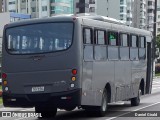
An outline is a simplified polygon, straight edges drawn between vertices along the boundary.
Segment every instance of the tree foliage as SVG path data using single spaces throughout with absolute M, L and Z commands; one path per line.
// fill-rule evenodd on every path
M 158 36 L 157 34 L 156 40 L 156 44 L 159 49 L 160 49 L 160 33 Z

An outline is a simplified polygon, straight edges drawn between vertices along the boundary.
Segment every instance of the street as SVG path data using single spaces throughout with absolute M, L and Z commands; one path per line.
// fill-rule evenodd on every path
M 160 110 L 159 112 L 160 104 L 160 78 L 156 78 L 155 80 L 154 78 L 152 89 L 152 94 L 143 96 L 141 98 L 141 103 L 139 106 L 133 107 L 130 106 L 130 102 L 129 101 L 125 102 L 120 102 L 109 104 L 109 110 L 105 117 L 98 117 L 88 116 L 86 112 L 83 110 L 82 109 L 69 112 L 63 111 L 64 110 L 59 110 L 56 117 L 55 116 L 55 120 L 95 120 L 129 120 L 127 119 L 134 120 L 159 120 L 160 118 Z M 23 108 L 2 108 L 4 107 L 0 108 L 0 111 L 18 111 L 22 112 L 27 111 L 29 112 L 34 111 L 34 108 L 25 109 Z M 0 120 L 37 120 L 37 118 L 8 118 L 2 117 L 4 118 L 0 118 Z M 41 119 L 44 120 L 46 119 Z M 156 117 L 157 116 L 159 117 Z M 128 118 L 129 117 L 131 118 Z

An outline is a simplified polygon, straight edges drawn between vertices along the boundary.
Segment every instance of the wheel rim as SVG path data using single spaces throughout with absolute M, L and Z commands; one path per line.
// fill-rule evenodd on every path
M 141 90 L 139 90 L 138 97 L 138 102 L 140 102 L 140 97 L 142 93 L 141 94 Z
M 105 94 L 103 97 L 103 98 L 102 111 L 106 111 L 107 102 L 105 98 Z

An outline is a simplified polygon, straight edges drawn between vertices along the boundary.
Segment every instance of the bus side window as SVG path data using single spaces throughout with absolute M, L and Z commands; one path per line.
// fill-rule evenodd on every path
M 146 44 L 146 38 L 144 36 L 140 36 L 139 39 L 139 58 L 140 60 L 144 60 L 146 57 L 146 48 L 145 50 Z
M 92 45 L 93 41 L 92 43 L 93 39 L 92 41 L 93 36 L 92 38 L 93 32 L 91 28 L 84 28 L 83 31 L 83 43 L 84 43 L 83 47 L 84 51 L 83 49 L 84 55 L 84 61 L 93 61 L 93 43 Z
M 107 59 L 107 49 L 105 43 L 106 40 L 104 39 L 106 39 L 105 34 L 106 36 L 106 31 L 102 30 L 95 30 L 94 33 L 95 43 L 97 44 L 94 44 L 94 56 L 95 60 L 102 60 L 100 61 L 105 60 Z
M 118 46 L 118 32 L 109 32 L 108 35 L 109 45 L 116 46 Z
M 138 36 L 136 35 L 131 35 L 131 39 L 130 50 L 130 60 L 138 60 L 138 45 L 139 47 Z
M 123 60 L 129 60 L 129 35 L 124 33 L 121 33 L 120 36 L 120 42 L 121 40 L 120 44 L 121 42 L 120 51 L 120 59 Z
M 105 31 L 101 30 L 95 30 L 94 34 L 95 36 L 95 43 L 100 45 L 104 45 L 106 40 L 105 39 Z
M 83 31 L 83 43 L 86 44 L 92 44 L 93 43 L 92 40 L 92 29 L 88 28 L 84 28 Z
M 118 43 L 118 32 L 109 31 L 108 34 L 109 45 L 108 46 L 108 59 L 111 60 L 119 60 L 119 56 L 118 45 L 119 41 Z

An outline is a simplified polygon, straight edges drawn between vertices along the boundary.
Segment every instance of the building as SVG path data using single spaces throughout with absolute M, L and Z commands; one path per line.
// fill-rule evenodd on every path
M 45 17 L 52 16 L 56 14 L 69 14 L 73 13 L 73 0 L 6 0 L 7 2 L 7 10 L 5 11 L 9 12 L 20 13 L 26 14 L 30 14 L 32 18 Z
M 117 0 L 119 1 L 115 0 L 85 0 L 87 1 L 82 0 L 78 0 L 76 6 L 76 13 L 93 13 L 99 15 L 105 16 L 113 18 L 124 21 L 127 25 L 131 26 L 132 24 L 132 12 L 131 10 L 133 6 L 132 3 L 135 0 Z
M 147 9 L 148 12 L 147 17 L 147 28 L 148 30 L 153 32 L 154 30 L 154 23 L 153 25 L 154 21 L 154 16 L 155 4 L 155 0 L 148 0 L 148 2 L 147 6 L 148 4 Z
M 85 13 L 83 12 L 89 13 L 93 13 L 113 18 L 124 21 L 129 26 L 130 26 L 143 29 L 148 29 L 149 31 L 153 31 L 153 24 L 152 24 L 154 21 L 155 0 L 84 0 L 78 0 L 76 4 L 76 13 Z

